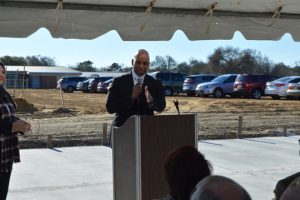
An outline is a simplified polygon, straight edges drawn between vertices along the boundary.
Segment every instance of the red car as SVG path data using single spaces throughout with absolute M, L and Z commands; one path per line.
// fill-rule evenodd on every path
M 266 82 L 271 81 L 275 79 L 276 78 L 268 75 L 260 75 L 244 74 L 240 74 L 242 75 L 238 75 L 235 81 L 234 86 L 234 91 L 236 95 L 237 96 L 250 97 L 256 99 L 260 99 L 262 95 L 264 95 L 265 88 L 266 86 Z
M 102 82 L 106 81 L 110 79 L 112 79 L 112 77 L 97 77 L 95 78 L 94 78 L 89 82 L 88 89 L 89 92 L 97 92 L 97 87 L 100 82 Z
M 110 79 L 104 82 L 100 82 L 98 83 L 97 92 L 102 93 L 106 93 L 104 94 L 108 93 L 108 91 L 109 87 L 112 82 L 113 79 Z

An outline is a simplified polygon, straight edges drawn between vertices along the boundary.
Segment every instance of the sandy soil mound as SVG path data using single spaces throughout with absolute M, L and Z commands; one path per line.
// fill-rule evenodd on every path
M 22 98 L 16 98 L 14 99 L 17 105 L 17 112 L 24 113 L 33 113 L 39 109 L 37 109 L 35 108 L 33 104 L 31 104 L 24 99 Z

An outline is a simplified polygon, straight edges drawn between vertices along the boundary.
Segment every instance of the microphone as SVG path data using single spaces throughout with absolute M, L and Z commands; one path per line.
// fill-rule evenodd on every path
M 137 84 L 138 84 L 142 85 L 143 79 L 143 77 L 137 76 L 136 78 Z
M 139 87 L 135 89 L 134 93 L 138 92 L 139 93 L 135 96 L 134 101 L 136 104 L 139 104 L 141 94 L 142 90 L 140 91 L 139 92 L 139 88 L 142 89 L 143 77 L 139 76 L 137 76 L 135 77 L 136 85 L 135 83 L 134 87 L 138 86 Z
M 180 115 L 179 104 L 178 100 L 176 99 L 177 100 L 173 100 L 173 102 L 175 106 L 178 113 L 178 115 Z

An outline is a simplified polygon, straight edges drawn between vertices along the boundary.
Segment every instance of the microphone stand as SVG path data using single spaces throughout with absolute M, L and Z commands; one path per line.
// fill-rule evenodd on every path
M 173 100 L 173 102 L 175 106 L 178 113 L 178 115 L 180 115 L 179 104 L 178 100 L 176 99 L 177 100 Z

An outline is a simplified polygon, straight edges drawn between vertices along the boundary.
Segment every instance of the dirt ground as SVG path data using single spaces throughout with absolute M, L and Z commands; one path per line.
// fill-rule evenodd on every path
M 248 99 L 228 98 L 217 99 L 213 98 L 189 97 L 182 95 L 180 96 L 166 97 L 167 105 L 165 110 L 162 114 L 176 114 L 176 110 L 173 104 L 173 99 L 178 99 L 181 113 L 199 113 L 199 138 L 233 138 L 237 132 L 238 120 L 239 116 L 243 116 L 243 136 L 246 137 L 274 135 L 284 135 L 284 129 L 286 129 L 288 134 L 300 134 L 300 100 L 273 100 L 267 97 L 259 100 Z M 22 97 L 30 103 L 38 110 L 32 114 L 26 113 L 20 113 L 21 118 L 25 119 L 31 122 L 33 127 L 33 131 L 26 134 L 21 140 L 24 148 L 29 147 L 37 147 L 46 146 L 46 139 L 48 135 L 51 135 L 56 146 L 65 146 L 83 144 L 97 144 L 101 142 L 104 122 L 108 124 L 108 133 L 113 117 L 113 115 L 107 113 L 105 108 L 106 94 L 86 93 L 79 92 L 71 93 L 63 93 L 64 101 L 66 110 L 57 110 L 61 107 L 60 92 L 54 89 L 52 90 L 25 90 Z M 16 97 L 20 96 L 21 91 L 16 91 Z

